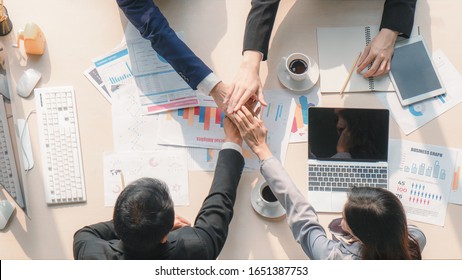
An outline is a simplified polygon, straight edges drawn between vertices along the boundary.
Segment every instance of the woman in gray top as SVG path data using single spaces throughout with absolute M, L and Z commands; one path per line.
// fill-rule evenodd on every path
M 255 116 L 247 108 L 243 107 L 240 111 L 236 112 L 232 116 L 243 138 L 261 161 L 261 172 L 279 201 L 286 210 L 288 223 L 296 239 L 310 259 L 421 259 L 421 253 L 426 243 L 426 238 L 422 231 L 415 226 L 407 225 L 405 213 L 402 204 L 392 193 L 386 190 L 364 187 L 352 189 L 343 211 L 342 229 L 353 237 L 348 240 L 343 239 L 335 240 L 329 239 L 324 229 L 319 223 L 316 212 L 292 181 L 282 165 L 272 154 L 266 143 L 266 128 L 261 120 Z

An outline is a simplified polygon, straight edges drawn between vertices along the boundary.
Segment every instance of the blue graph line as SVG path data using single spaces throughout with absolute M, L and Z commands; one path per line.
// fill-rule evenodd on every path
M 205 117 L 206 107 L 200 107 L 199 119 L 199 123 L 204 123 L 205 121 Z
M 299 98 L 302 109 L 302 113 L 303 119 L 304 124 L 308 124 L 308 110 L 309 106 L 308 104 L 308 100 L 306 96 L 300 96 L 300 98 Z

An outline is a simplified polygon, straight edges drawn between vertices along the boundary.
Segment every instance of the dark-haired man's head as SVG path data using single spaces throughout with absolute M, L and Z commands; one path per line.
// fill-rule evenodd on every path
M 151 178 L 141 178 L 131 183 L 122 191 L 117 200 L 115 205 L 113 217 L 115 231 L 125 246 L 132 250 L 139 251 L 149 251 L 155 248 L 159 244 L 165 242 L 165 238 L 172 228 L 174 221 L 174 205 L 169 193 L 168 187 L 164 181 Z

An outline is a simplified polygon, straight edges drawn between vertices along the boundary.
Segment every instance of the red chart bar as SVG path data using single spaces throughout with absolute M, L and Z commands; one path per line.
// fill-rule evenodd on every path
M 215 124 L 220 124 L 221 122 L 221 118 L 222 112 L 220 108 L 216 108 L 215 120 Z
M 183 115 L 183 119 L 188 119 L 189 115 L 189 108 L 184 108 Z
M 211 116 L 210 107 L 206 107 L 205 115 L 204 126 L 204 130 L 209 130 L 210 128 L 210 120 Z
M 192 108 L 188 108 L 189 117 L 188 121 L 188 125 L 191 126 L 194 124 L 194 109 Z

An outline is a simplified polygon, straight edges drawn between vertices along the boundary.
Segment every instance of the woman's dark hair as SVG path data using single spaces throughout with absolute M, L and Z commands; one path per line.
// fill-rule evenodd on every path
M 384 189 L 368 187 L 353 187 L 350 192 L 347 202 L 344 208 L 344 217 L 353 234 L 363 243 L 362 250 L 362 259 L 421 259 L 421 254 L 419 246 L 416 240 L 409 236 L 405 212 L 401 203 L 397 197 L 392 193 Z
M 142 252 L 148 251 L 154 249 L 171 230 L 174 222 L 174 205 L 165 182 L 151 178 L 141 178 L 131 183 L 122 191 L 117 200 L 115 205 L 113 217 L 115 232 L 127 248 L 135 251 Z

